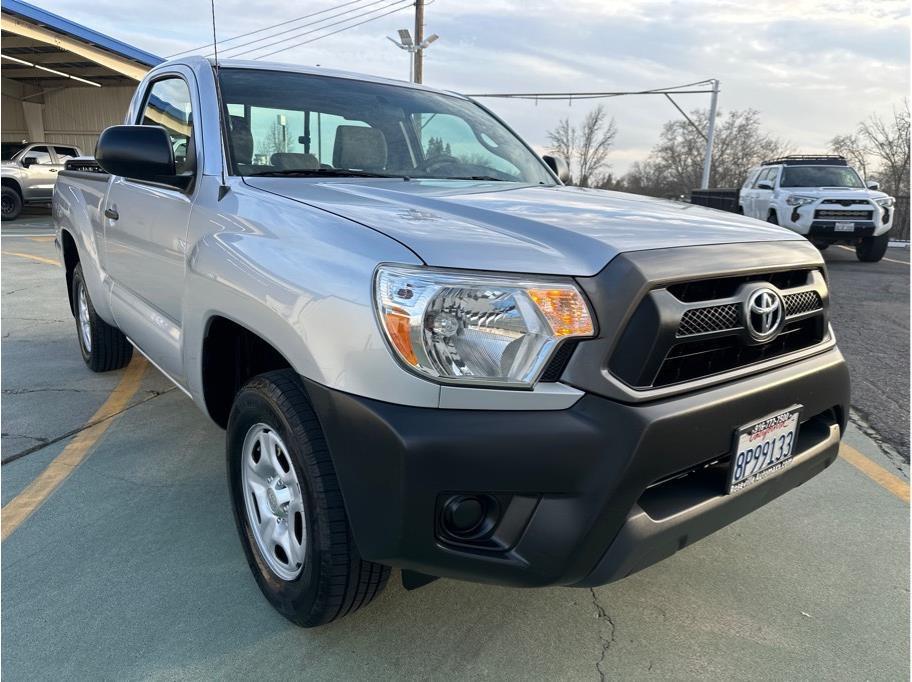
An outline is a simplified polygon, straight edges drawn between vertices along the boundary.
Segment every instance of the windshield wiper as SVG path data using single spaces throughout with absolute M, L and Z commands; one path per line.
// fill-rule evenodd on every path
M 317 169 L 280 169 L 248 173 L 247 177 L 255 176 L 264 177 L 320 177 L 356 177 L 379 178 L 394 178 L 407 179 L 407 176 L 399 175 L 394 175 L 347 169 L 332 169 L 321 168 Z

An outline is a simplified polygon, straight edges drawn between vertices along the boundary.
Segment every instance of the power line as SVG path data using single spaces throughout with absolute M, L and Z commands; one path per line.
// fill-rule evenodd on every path
M 327 34 L 331 35 L 381 17 L 411 6 L 412 0 L 393 0 L 395 1 L 364 13 L 354 15 L 341 20 L 276 41 L 258 46 L 232 55 L 233 58 L 239 57 L 261 49 L 264 49 L 299 38 L 303 36 L 310 35 L 364 16 L 378 12 L 394 5 L 399 4 L 404 1 L 408 3 L 397 8 L 391 11 Z M 315 40 L 315 39 L 305 41 L 268 53 L 253 58 L 258 59 L 289 49 L 298 45 L 306 44 Z
M 411 0 L 409 4 L 401 6 L 379 15 L 336 30 L 318 37 L 288 46 L 279 49 L 253 58 L 260 59 L 297 47 L 311 43 L 361 25 L 384 17 L 400 11 L 411 6 Z
M 339 9 L 351 5 L 363 2 L 363 0 L 350 0 L 341 4 L 295 18 L 291 19 L 256 30 L 234 36 L 220 41 L 223 44 L 251 35 L 259 33 L 315 16 Z M 169 58 L 204 49 L 209 49 L 213 47 L 212 43 L 207 44 L 168 55 Z
M 595 99 L 637 95 L 697 94 L 712 93 L 713 89 L 684 89 L 714 83 L 710 78 L 703 81 L 661 88 L 635 91 L 572 92 L 551 92 L 495 93 L 471 94 L 467 97 L 539 100 L 543 101 L 580 100 Z
M 331 14 L 318 20 L 297 26 L 266 36 L 249 41 L 223 49 L 225 52 L 230 52 L 274 38 L 322 23 L 331 19 L 337 18 L 366 8 L 375 5 L 390 1 L 388 0 L 374 0 L 362 6 L 342 11 L 337 14 Z M 258 46 L 237 54 L 243 54 L 284 41 L 280 40 L 273 43 Z M 349 17 L 341 21 L 357 18 L 364 15 L 357 15 L 354 17 Z M 336 24 L 330 24 L 320 28 L 325 28 Z M 293 39 L 295 35 L 287 39 Z

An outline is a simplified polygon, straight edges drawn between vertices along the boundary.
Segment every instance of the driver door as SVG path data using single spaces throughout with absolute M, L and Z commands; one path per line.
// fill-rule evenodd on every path
M 32 163 L 25 169 L 26 180 L 24 194 L 24 199 L 32 201 L 50 201 L 59 168 L 55 161 L 48 146 L 41 145 L 32 147 L 22 154 L 20 163 L 26 159 L 33 159 Z
M 114 176 L 111 180 L 104 210 L 106 268 L 113 281 L 112 308 L 118 325 L 139 348 L 174 380 L 184 384 L 182 361 L 182 300 L 188 251 L 187 235 L 195 181 L 185 190 L 169 185 Z M 163 126 L 170 136 L 178 174 L 196 173 L 195 150 L 198 144 L 194 113 L 197 105 L 192 96 L 192 73 L 184 69 L 160 77 L 149 85 L 144 102 L 133 123 Z

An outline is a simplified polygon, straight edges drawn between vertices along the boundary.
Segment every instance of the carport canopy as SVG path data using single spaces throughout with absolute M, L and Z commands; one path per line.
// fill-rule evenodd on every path
M 154 55 L 20 0 L 2 0 L 2 22 L 0 26 L 0 63 L 2 67 L 3 122 L 2 139 L 6 141 L 36 141 L 75 144 L 90 152 L 103 127 L 122 121 L 131 91 L 149 69 L 165 60 Z

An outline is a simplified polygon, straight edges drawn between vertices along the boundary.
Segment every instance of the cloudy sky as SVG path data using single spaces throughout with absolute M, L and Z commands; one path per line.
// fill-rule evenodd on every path
M 805 152 L 824 151 L 831 136 L 849 131 L 872 112 L 887 114 L 908 95 L 910 85 L 909 0 L 576 0 L 572 2 L 533 0 L 430 0 L 426 12 L 427 33 L 437 32 L 442 38 L 426 51 L 425 84 L 466 92 L 640 90 L 714 78 L 721 80 L 720 109 L 758 108 L 766 129 Z M 115 0 L 31 0 L 34 4 L 164 57 L 209 41 L 209 0 L 134 3 Z M 413 27 L 410 8 L 318 41 L 281 52 L 269 59 L 339 68 L 407 79 L 409 58 L 385 39 L 398 28 Z M 625 97 L 605 101 L 619 128 L 611 163 L 616 172 L 624 172 L 633 161 L 646 157 L 664 122 L 678 115 L 670 103 L 660 97 Z M 341 4 L 346 0 L 281 1 L 277 0 L 216 0 L 220 40 Z M 547 131 L 562 117 L 581 118 L 592 103 L 487 102 L 533 144 L 544 149 Z M 307 23 L 343 11 L 382 13 L 392 0 L 362 1 L 302 22 Z M 679 98 L 685 109 L 708 107 L 708 95 L 693 95 Z M 226 44 L 230 46 L 297 26 L 289 25 Z M 269 51 L 322 35 L 319 31 L 262 51 Z M 311 26 L 266 41 L 292 37 Z

